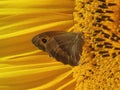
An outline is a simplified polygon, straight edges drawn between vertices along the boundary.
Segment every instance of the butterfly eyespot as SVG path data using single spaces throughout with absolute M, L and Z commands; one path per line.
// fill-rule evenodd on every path
M 43 38 L 42 41 L 44 43 L 48 42 L 46 41 L 48 40 Z

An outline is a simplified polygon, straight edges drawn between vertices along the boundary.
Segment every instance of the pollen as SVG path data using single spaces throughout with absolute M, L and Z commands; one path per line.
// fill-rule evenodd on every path
M 120 89 L 120 44 L 120 1 L 118 0 L 75 0 L 75 9 L 73 14 L 74 18 L 74 22 L 75 22 L 74 26 L 76 31 L 79 31 L 84 33 L 85 35 L 85 44 L 83 48 L 82 58 L 81 59 L 80 64 L 78 67 L 74 68 L 74 78 L 76 78 L 77 82 L 76 90 L 99 90 L 103 89 L 108 90 L 116 90 Z

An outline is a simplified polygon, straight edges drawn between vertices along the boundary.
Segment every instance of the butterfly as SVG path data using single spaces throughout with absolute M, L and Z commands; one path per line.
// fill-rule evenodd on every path
M 54 57 L 56 60 L 61 62 L 65 64 L 68 64 L 72 66 L 76 66 L 79 65 L 80 58 L 82 54 L 82 49 L 84 42 L 84 37 L 82 33 L 69 32 L 59 31 L 50 31 L 48 32 L 44 32 L 35 36 L 34 38 L 33 36 L 32 42 L 33 44 L 41 50 L 42 50 L 48 53 L 50 57 Z

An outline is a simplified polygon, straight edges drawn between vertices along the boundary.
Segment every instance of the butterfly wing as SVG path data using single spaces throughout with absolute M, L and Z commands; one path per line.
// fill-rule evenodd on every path
M 67 32 L 61 31 L 56 31 L 58 32 L 54 31 L 48 31 L 50 32 L 45 32 L 37 35 L 32 38 L 32 43 L 41 50 L 46 51 L 46 47 L 45 49 L 46 43 L 44 43 L 42 42 L 42 38 L 47 39 L 45 40 L 49 40 L 53 38 L 58 35 L 66 33 Z
M 75 33 L 69 32 L 69 33 L 67 32 L 59 35 L 55 35 L 57 36 L 53 37 L 47 42 L 46 47 L 45 47 L 50 56 L 55 57 L 53 58 L 57 58 L 55 59 L 62 62 L 65 64 L 69 64 L 73 66 L 75 66 L 79 64 L 80 56 L 82 53 L 82 48 L 83 42 L 84 42 L 82 37 L 80 33 Z
M 46 45 L 46 53 L 47 51 L 49 55 L 55 58 L 56 58 L 57 61 L 60 61 L 64 63 L 64 64 L 68 64 L 67 60 L 68 60 L 69 57 L 68 56 L 66 52 L 65 52 L 60 48 L 59 47 L 59 46 L 55 39 L 53 38 L 52 37 Z

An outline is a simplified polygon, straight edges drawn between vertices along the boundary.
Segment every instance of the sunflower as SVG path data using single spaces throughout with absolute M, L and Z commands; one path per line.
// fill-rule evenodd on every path
M 58 0 L 60 1 L 52 0 L 1 0 L 0 3 L 0 90 L 104 90 L 102 89 L 109 90 L 120 90 L 120 1 L 116 0 L 112 1 L 113 0 Z M 37 49 L 32 43 L 31 41 L 34 36 L 42 32 L 51 31 L 66 31 L 83 32 L 85 37 L 85 43 L 83 47 L 83 50 L 79 66 L 74 67 L 57 62 L 46 53 Z

